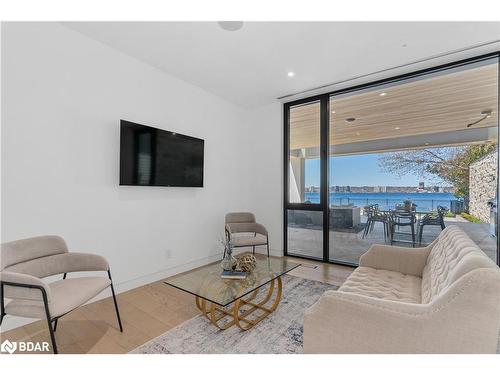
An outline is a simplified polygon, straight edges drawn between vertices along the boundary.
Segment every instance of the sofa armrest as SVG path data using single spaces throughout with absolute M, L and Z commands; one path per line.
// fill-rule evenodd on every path
M 0 272 L 0 280 L 3 284 L 4 296 L 1 297 L 15 299 L 19 299 L 39 301 L 43 301 L 43 296 L 40 289 L 43 289 L 46 293 L 48 301 L 50 298 L 50 289 L 49 285 L 39 278 L 30 275 L 19 273 L 4 271 Z M 8 285 L 11 283 L 14 284 L 19 284 L 19 286 Z
M 304 317 L 304 352 L 309 354 L 342 353 L 363 353 L 367 354 L 378 353 L 399 353 L 412 352 L 408 350 L 408 341 L 413 340 L 412 336 L 419 331 L 417 315 L 425 313 L 425 305 L 409 304 L 378 299 L 354 294 L 335 291 L 329 291 L 324 294 L 317 303 L 307 310 Z M 414 325 L 409 325 L 408 320 L 414 321 Z
M 415 304 L 385 300 L 346 292 L 328 291 L 318 301 L 306 311 L 304 319 L 304 353 L 492 353 L 496 353 L 500 323 L 500 271 L 496 269 L 479 269 L 470 272 L 456 282 L 430 304 Z
M 365 267 L 394 271 L 421 277 L 424 268 L 426 264 L 429 253 L 431 249 L 430 245 L 423 248 L 410 248 L 375 244 L 370 247 L 369 250 L 360 257 L 359 265 Z

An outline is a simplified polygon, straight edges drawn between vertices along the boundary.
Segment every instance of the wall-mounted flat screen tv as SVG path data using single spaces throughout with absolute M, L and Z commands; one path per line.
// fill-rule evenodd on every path
M 204 140 L 131 122 L 121 119 L 120 152 L 120 185 L 153 186 L 191 187 L 203 187 L 204 149 Z

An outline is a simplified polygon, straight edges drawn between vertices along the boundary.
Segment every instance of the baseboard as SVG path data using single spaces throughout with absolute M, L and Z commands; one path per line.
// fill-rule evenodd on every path
M 189 270 L 195 268 L 214 262 L 221 259 L 222 253 L 206 257 L 180 265 L 159 271 L 146 275 L 140 277 L 117 283 L 114 283 L 115 291 L 118 294 L 158 281 Z M 15 328 L 29 324 L 38 320 L 36 319 L 16 317 L 7 315 L 5 316 L 1 326 L 0 332 L 5 332 Z M 87 303 L 91 303 L 111 296 L 111 292 L 108 288 Z M 275 256 L 282 256 L 283 252 L 279 250 L 270 249 L 270 255 Z M 256 249 L 256 252 L 260 254 L 267 254 L 267 250 Z M 248 252 L 248 248 L 242 248 L 235 252 L 237 253 Z

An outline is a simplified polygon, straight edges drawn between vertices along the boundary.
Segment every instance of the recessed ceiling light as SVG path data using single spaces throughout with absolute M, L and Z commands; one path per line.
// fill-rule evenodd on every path
M 330 112 L 333 114 L 335 114 L 337 112 L 333 110 L 333 111 Z
M 236 31 L 242 28 L 243 26 L 243 21 L 219 21 L 218 24 L 221 28 L 227 31 Z
M 288 78 L 289 77 L 292 77 L 296 74 L 294 72 L 290 71 L 287 73 Z
M 349 123 L 354 122 L 356 119 L 353 117 L 348 117 L 350 118 L 346 118 L 345 121 Z
M 394 130 L 400 130 L 400 127 L 395 127 Z
M 384 92 L 383 92 L 378 95 L 380 96 L 385 96 L 388 94 Z

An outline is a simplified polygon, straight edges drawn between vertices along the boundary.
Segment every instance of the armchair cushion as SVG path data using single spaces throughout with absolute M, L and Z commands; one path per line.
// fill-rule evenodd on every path
M 65 241 L 61 237 L 52 235 L 50 236 L 41 236 L 8 242 L 1 245 L 1 255 L 2 253 L 0 269 L 6 268 L 15 264 L 38 258 L 44 257 L 57 254 L 67 253 L 68 251 Z
M 266 245 L 267 243 L 267 237 L 259 234 L 255 236 L 251 235 L 245 236 L 232 237 L 232 242 L 233 246 L 238 247 L 257 246 L 262 245 Z
M 41 278 L 49 276 L 68 272 L 89 271 L 108 271 L 108 263 L 104 257 L 95 254 L 81 253 L 76 253 L 72 252 L 70 253 L 58 254 L 34 259 L 20 263 L 14 265 L 6 268 L 6 271 L 28 274 Z
M 49 310 L 52 318 L 59 317 L 84 304 L 94 297 L 111 284 L 110 280 L 106 277 L 81 277 L 79 278 L 71 278 L 57 281 L 49 284 L 51 294 L 51 298 L 49 302 Z M 15 299 L 10 302 L 4 307 L 7 314 L 32 318 L 46 318 L 43 302 L 39 301 Z M 40 291 L 36 290 L 39 295 Z
M 225 218 L 225 222 L 228 223 L 248 223 L 252 222 L 254 223 L 256 222 L 254 214 L 249 212 L 232 212 L 234 213 L 230 213 L 226 214 Z

